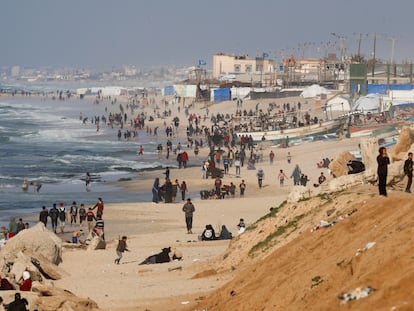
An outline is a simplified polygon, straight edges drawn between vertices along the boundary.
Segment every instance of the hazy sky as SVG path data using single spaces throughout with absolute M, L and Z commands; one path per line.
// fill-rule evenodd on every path
M 207 61 L 207 67 L 211 67 L 212 55 L 221 52 L 258 56 L 265 52 L 273 58 L 293 54 L 297 57 L 322 57 L 328 52 L 335 52 L 339 55 L 339 37 L 345 37 L 345 54 L 357 54 L 359 33 L 362 33 L 361 53 L 368 57 L 372 54 L 374 33 L 378 33 L 376 57 L 389 61 L 392 48 L 391 37 L 395 37 L 395 58 L 397 62 L 414 60 L 414 34 L 413 27 L 414 1 L 410 0 L 257 0 L 111 0 L 2 0 L 0 15 L 1 40 L 0 45 L 0 65 L 87 67 L 97 69 L 108 69 L 131 65 L 142 68 L 168 64 L 195 65 L 201 59 Z

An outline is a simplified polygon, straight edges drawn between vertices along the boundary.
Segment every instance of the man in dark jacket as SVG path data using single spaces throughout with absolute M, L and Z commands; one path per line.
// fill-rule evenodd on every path
M 20 293 L 16 293 L 15 296 L 15 300 L 9 304 L 7 310 L 10 311 L 25 311 L 29 310 L 25 307 L 28 305 L 28 301 L 24 298 L 21 298 L 21 297 Z
M 408 157 L 405 161 L 404 166 L 404 173 L 407 175 L 408 179 L 406 187 L 405 192 L 410 193 L 411 193 L 411 189 L 413 173 L 413 153 L 411 152 L 408 153 Z
M 45 206 L 43 206 L 41 211 L 39 215 L 39 221 L 41 221 L 45 226 L 46 228 L 47 226 L 47 221 L 49 214 L 49 213 Z
M 56 203 L 54 203 L 52 208 L 49 212 L 49 215 L 51 219 L 52 225 L 52 230 L 53 230 L 55 234 L 56 232 L 58 219 L 59 215 L 59 211 L 56 206 Z
M 192 234 L 192 230 L 193 214 L 195 212 L 195 208 L 190 198 L 188 198 L 182 209 L 185 214 L 186 225 L 187 227 L 187 232 L 188 234 Z
M 378 180 L 379 194 L 385 196 L 387 196 L 386 185 L 387 178 L 388 166 L 390 163 L 389 157 L 388 157 L 386 148 L 384 147 L 380 147 L 379 150 L 379 154 L 377 157 L 378 169 L 377 167 Z

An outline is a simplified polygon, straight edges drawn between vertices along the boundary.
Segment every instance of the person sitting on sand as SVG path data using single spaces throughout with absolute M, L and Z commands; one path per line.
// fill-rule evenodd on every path
M 219 237 L 218 238 L 219 240 L 223 240 L 232 239 L 232 234 L 227 228 L 225 225 L 222 225 L 222 226 Z
M 207 241 L 216 240 L 216 237 L 214 229 L 211 224 L 207 224 L 209 225 L 206 225 L 204 230 L 201 236 L 201 240 L 203 241 Z
M 15 289 L 13 285 L 10 283 L 8 279 L 0 277 L 0 290 L 13 290 Z
M 28 310 L 26 306 L 28 305 L 28 302 L 26 298 L 21 298 L 21 294 L 19 293 L 15 293 L 15 300 L 11 302 L 8 306 L 7 310 L 17 310 L 21 311 Z
M 32 283 L 31 276 L 29 272 L 28 271 L 24 271 L 22 277 L 23 280 L 21 284 L 20 282 L 20 291 L 31 291 Z
M 244 221 L 244 220 L 245 219 L 241 218 L 238 225 L 236 226 L 240 229 L 238 229 L 238 233 L 239 235 L 243 233 L 245 231 L 246 227 Z
M 321 172 L 321 174 L 318 179 L 318 183 L 316 183 L 315 182 L 314 187 L 319 187 L 322 183 L 326 181 L 326 177 L 325 177 L 323 172 Z

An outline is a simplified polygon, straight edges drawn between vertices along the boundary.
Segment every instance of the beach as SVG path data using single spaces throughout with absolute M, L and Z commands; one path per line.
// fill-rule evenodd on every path
M 321 171 L 316 165 L 323 155 L 330 158 L 335 156 L 341 151 L 357 149 L 357 141 L 347 140 L 342 142 L 333 141 L 309 143 L 284 149 L 272 148 L 276 154 L 275 162 L 271 165 L 266 156 L 264 161 L 258 165 L 265 173 L 263 187 L 259 189 L 255 170 L 242 169 L 241 178 L 234 175 L 234 167 L 230 168 L 230 174 L 222 179 L 224 184 L 232 182 L 238 185 L 243 178 L 247 185 L 245 197 L 241 198 L 238 191 L 234 198 L 202 200 L 198 196 L 192 197 L 196 210 L 194 214 L 193 234 L 187 234 L 182 209 L 184 202 L 155 204 L 150 202 L 106 205 L 104 214 L 106 238 L 108 242 L 107 249 L 90 252 L 79 250 L 65 250 L 61 267 L 71 275 L 56 282 L 56 285 L 67 289 L 80 296 L 87 296 L 98 302 L 99 306 L 106 310 L 180 310 L 196 302 L 198 298 L 226 283 L 238 272 L 239 267 L 235 267 L 235 272 L 215 274 L 215 266 L 210 266 L 210 262 L 225 254 L 229 241 L 198 241 L 206 224 L 212 224 L 218 234 L 223 224 L 237 237 L 237 225 L 240 218 L 244 219 L 247 225 L 253 224 L 256 220 L 269 212 L 270 208 L 279 206 L 286 198 L 293 185 L 292 179 L 287 179 L 285 187 L 280 187 L 277 175 L 280 168 L 284 169 L 289 178 L 295 164 L 299 164 L 308 175 L 311 183 L 315 182 Z M 171 179 L 185 180 L 192 192 L 213 188 L 214 179 L 202 179 L 201 167 L 191 167 L 184 169 L 173 168 L 170 173 Z M 170 246 L 175 247 L 183 253 L 183 260 L 157 265 L 137 265 L 146 258 L 161 251 L 161 249 Z M 154 177 L 163 177 L 163 170 L 146 172 L 143 180 L 122 182 L 122 186 L 139 191 L 147 190 L 150 197 L 150 186 Z M 113 264 L 118 236 L 128 235 L 128 245 L 132 252 L 126 252 L 120 266 Z M 195 274 L 211 270 L 212 275 L 197 279 L 191 279 Z M 293 159 L 289 165 L 286 159 L 287 152 L 291 152 Z M 168 269 L 177 267 L 182 269 L 169 272 Z M 270 149 L 265 149 L 266 155 Z
M 242 217 L 248 226 L 286 200 L 288 194 L 293 188 L 293 181 L 290 177 L 296 163 L 309 178 L 309 188 L 315 182 L 322 171 L 330 178 L 328 169 L 319 169 L 316 164 L 325 158 L 333 158 L 343 151 L 349 150 L 358 151 L 358 141 L 349 139 L 296 143 L 286 149 L 267 142 L 260 145 L 263 160 L 256 163 L 256 170 L 248 170 L 245 164 L 242 168 L 240 176 L 236 176 L 234 166 L 230 167 L 229 172 L 223 179 L 223 185 L 232 182 L 236 185 L 236 193 L 234 198 L 201 200 L 199 190 L 210 190 L 214 188 L 214 179 L 202 179 L 201 165 L 206 160 L 209 151 L 207 147 L 201 148 L 198 157 L 188 150 L 190 156 L 189 167 L 178 169 L 174 154 L 170 159 L 164 161 L 164 165 L 170 166 L 170 180 L 178 179 L 180 183 L 185 180 L 195 207 L 193 227 L 193 234 L 187 234 L 182 208 L 184 203 L 179 192 L 176 202 L 167 204 L 162 202 L 156 204 L 151 202 L 151 190 L 154 179 L 158 177 L 163 182 L 165 176 L 163 169 L 141 171 L 137 177 L 121 181 L 114 181 L 113 184 L 128 191 L 129 195 L 135 192 L 146 198 L 144 202 L 139 199 L 135 202 L 110 204 L 105 204 L 104 218 L 107 246 L 105 250 L 87 251 L 80 249 L 63 248 L 63 261 L 60 266 L 68 274 L 60 280 L 53 282 L 57 286 L 69 290 L 78 296 L 92 298 L 103 310 L 182 310 L 196 304 L 199 299 L 232 279 L 243 267 L 235 267 L 230 271 L 218 273 L 211 263 L 224 255 L 229 244 L 229 240 L 217 241 L 199 241 L 199 236 L 207 224 L 211 224 L 218 235 L 222 225 L 226 226 L 237 240 L 238 221 Z M 153 265 L 137 265 L 147 257 L 156 253 L 169 246 L 178 248 L 183 254 L 183 260 Z M 124 235 L 128 237 L 127 245 L 131 252 L 125 252 L 120 265 L 115 264 L 117 240 Z M 226 111 L 233 112 L 237 107 L 228 108 L 232 102 L 211 105 L 209 109 L 211 114 Z M 57 235 L 64 241 L 71 241 L 72 232 L 79 226 L 70 227 L 68 224 L 65 229 L 66 233 Z M 288 178 L 282 188 L 277 177 L 280 169 L 284 170 Z M 264 172 L 263 188 L 259 188 L 256 173 L 260 167 Z M 247 186 L 245 196 L 241 198 L 238 187 L 243 178 Z M 180 128 L 181 136 L 173 138 L 184 145 L 185 121 Z M 256 103 L 252 101 L 243 103 L 245 110 L 254 109 Z M 98 193 L 94 190 L 93 194 L 103 198 L 104 202 L 112 200 L 103 193 Z M 274 162 L 270 164 L 269 155 L 271 149 L 275 154 Z M 200 108 L 194 107 L 194 111 L 201 114 L 205 113 L 204 107 Z M 153 125 L 162 126 L 164 119 L 156 119 Z M 123 191 L 119 191 L 117 200 L 122 200 Z M 287 160 L 288 151 L 292 156 L 291 164 Z M 27 218 L 36 221 L 37 214 Z M 199 273 L 204 277 L 192 278 Z M 79 238 L 86 239 L 86 233 Z M 185 118 L 182 111 L 179 117 Z M 205 126 L 211 125 L 206 121 Z

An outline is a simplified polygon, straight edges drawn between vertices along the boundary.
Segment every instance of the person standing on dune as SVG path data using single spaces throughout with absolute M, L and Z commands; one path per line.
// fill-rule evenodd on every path
M 379 150 L 379 155 L 377 156 L 378 170 L 377 168 L 378 180 L 379 194 L 385 196 L 387 196 L 386 185 L 387 178 L 388 166 L 390 163 L 389 157 L 388 157 L 386 148 L 384 147 L 380 147 Z

